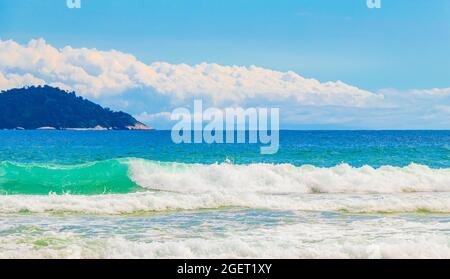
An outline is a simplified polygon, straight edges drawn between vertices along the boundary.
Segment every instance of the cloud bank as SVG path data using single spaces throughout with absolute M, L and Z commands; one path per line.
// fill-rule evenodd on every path
M 49 85 L 76 92 L 84 97 L 93 98 L 99 103 L 117 110 L 124 110 L 134 115 L 137 119 L 157 128 L 170 128 L 173 124 L 170 119 L 170 111 L 177 106 L 191 106 L 193 99 L 200 98 L 219 108 L 230 105 L 237 105 L 245 107 L 262 105 L 280 107 L 282 128 L 294 129 L 450 129 L 450 88 L 416 89 L 401 91 L 392 88 L 380 89 L 375 93 L 338 81 L 321 82 L 317 80 L 303 77 L 291 71 L 284 72 L 258 67 L 227 66 L 207 63 L 192 65 L 158 62 L 146 64 L 132 55 L 115 50 L 103 51 L 94 49 L 66 47 L 62 48 L 54 47 L 39 38 L 23 45 L 11 40 L 5 41 L 0 40 L 0 90 L 33 85 Z
M 47 44 L 42 38 L 22 45 L 12 40 L 0 41 L 0 90 L 16 87 L 47 84 L 59 87 L 65 90 L 75 91 L 83 96 L 96 98 L 121 95 L 128 90 L 139 88 L 166 96 L 175 101 L 182 101 L 194 98 L 201 98 L 209 100 L 216 105 L 226 103 L 238 104 L 250 100 L 285 101 L 301 105 L 324 106 L 365 107 L 383 100 L 383 95 L 373 93 L 339 81 L 320 82 L 317 80 L 303 77 L 291 71 L 284 72 L 258 67 L 226 66 L 204 63 L 193 65 L 180 64 L 176 65 L 164 62 L 145 64 L 129 54 L 114 50 L 104 51 L 94 49 L 66 47 L 59 49 Z

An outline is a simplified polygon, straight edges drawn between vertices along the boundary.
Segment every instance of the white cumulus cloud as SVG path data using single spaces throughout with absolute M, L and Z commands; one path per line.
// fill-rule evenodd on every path
M 450 88 L 432 88 L 434 89 L 416 90 L 412 90 L 412 93 L 418 96 L 429 97 L 445 97 L 450 96 Z
M 142 113 L 134 115 L 132 116 L 134 117 L 139 121 L 146 123 L 151 123 L 157 121 L 170 121 L 171 119 L 171 112 L 161 112 L 153 114 L 148 113 L 146 112 L 142 112 Z
M 121 94 L 131 89 L 139 88 L 148 89 L 155 93 L 168 96 L 174 100 L 179 101 L 195 98 L 209 99 L 216 104 L 228 102 L 235 104 L 251 100 L 286 101 L 306 105 L 329 105 L 359 107 L 373 104 L 383 99 L 383 95 L 373 93 L 339 81 L 321 82 L 317 80 L 303 77 L 292 71 L 284 72 L 253 66 L 248 67 L 238 66 L 225 66 L 216 64 L 202 63 L 197 65 L 173 64 L 162 62 L 147 64 L 140 61 L 133 56 L 116 50 L 102 51 L 95 49 L 66 47 L 58 49 L 48 44 L 42 38 L 23 45 L 11 40 L 5 41 L 0 40 L 0 90 L 21 86 L 47 84 L 76 92 L 87 97 L 101 97 Z

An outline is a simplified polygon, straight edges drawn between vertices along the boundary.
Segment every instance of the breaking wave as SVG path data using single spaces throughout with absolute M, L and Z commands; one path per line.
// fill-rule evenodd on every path
M 330 168 L 322 168 L 311 166 L 303 166 L 299 167 L 289 164 L 263 164 L 235 165 L 227 163 L 207 165 L 196 164 L 160 163 L 143 160 L 131 160 L 129 174 L 131 179 L 137 184 L 147 189 L 185 193 L 227 192 L 284 194 L 293 193 L 309 194 L 320 193 L 372 194 L 387 193 L 432 192 L 450 192 L 450 169 L 432 169 L 426 166 L 414 164 L 404 167 L 385 166 L 378 168 L 367 166 L 355 168 L 345 164 Z
M 223 163 L 207 165 L 198 164 L 166 163 L 137 159 L 118 159 L 73 166 L 0 163 L 0 190 L 5 194 L 0 197 L 0 213 L 37 212 L 79 212 L 97 214 L 124 214 L 155 211 L 207 209 L 226 207 L 240 207 L 285 210 L 371 212 L 450 212 L 450 169 L 433 169 L 423 165 L 412 164 L 405 167 L 384 166 L 379 168 L 367 166 L 355 168 L 345 164 L 330 168 L 323 168 L 311 166 L 296 166 L 288 164 L 260 164 L 238 165 Z

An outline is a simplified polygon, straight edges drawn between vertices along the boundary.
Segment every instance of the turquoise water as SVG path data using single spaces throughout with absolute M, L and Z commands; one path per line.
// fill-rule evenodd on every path
M 5 258 L 123 258 L 172 258 L 224 257 L 323 258 L 333 257 L 352 258 L 450 258 L 450 131 L 280 131 L 280 152 L 273 155 L 260 155 L 259 145 L 241 144 L 172 144 L 169 131 L 0 131 L 0 257 Z

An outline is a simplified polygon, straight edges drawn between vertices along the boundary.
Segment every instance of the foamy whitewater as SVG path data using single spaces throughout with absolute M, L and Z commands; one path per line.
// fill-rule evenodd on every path
M 172 145 L 168 132 L 124 132 L 16 131 L 0 133 L 0 258 L 286 258 L 450 258 L 450 152 L 447 145 L 450 133 L 438 132 L 285 132 L 281 134 L 281 148 L 279 154 L 267 157 L 257 154 L 258 146 L 244 145 Z

